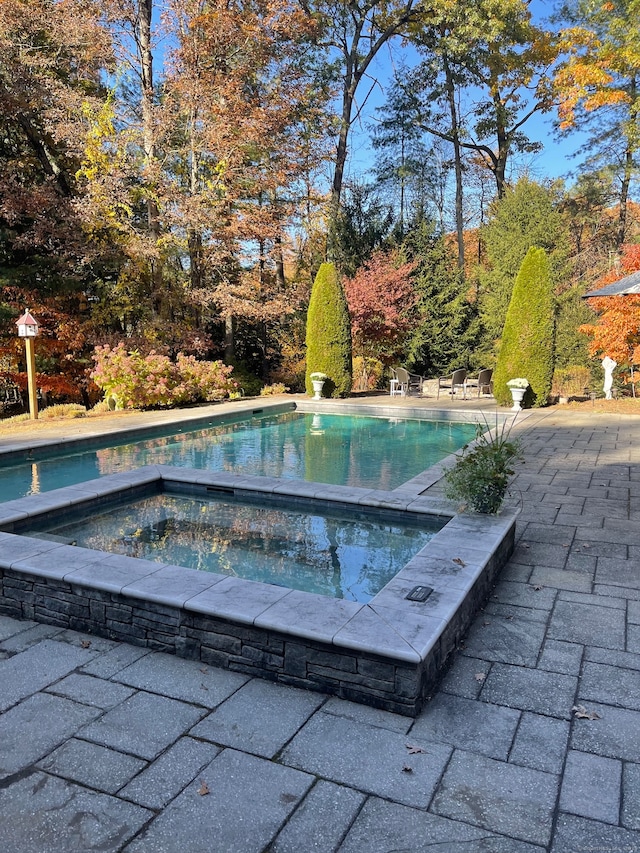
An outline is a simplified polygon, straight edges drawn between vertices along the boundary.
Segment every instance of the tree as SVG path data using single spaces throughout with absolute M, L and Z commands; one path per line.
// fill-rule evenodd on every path
M 233 359 L 238 331 L 246 331 L 252 344 L 238 349 L 261 349 L 258 371 L 266 371 L 267 326 L 298 307 L 298 295 L 288 291 L 284 276 L 285 240 L 300 188 L 296 182 L 309 166 L 308 139 L 299 146 L 299 130 L 314 125 L 324 106 L 324 96 L 312 86 L 308 60 L 310 36 L 315 26 L 297 6 L 274 0 L 215 2 L 208 0 L 164 0 L 161 29 L 150 35 L 137 10 L 138 0 L 109 0 L 109 22 L 124 68 L 122 85 L 114 91 L 112 113 L 97 141 L 98 158 L 87 157 L 86 192 L 91 203 L 93 236 L 117 242 L 126 261 L 113 287 L 100 289 L 105 325 L 120 326 L 127 335 L 143 330 L 173 350 L 182 349 L 185 330 L 196 328 L 205 347 L 224 335 L 226 356 Z M 150 77 L 149 47 L 161 34 L 166 38 L 163 72 L 155 71 L 153 98 L 146 82 Z M 150 0 L 141 0 L 146 16 Z M 126 324 L 118 321 L 117 314 L 126 315 Z
M 306 377 L 305 385 L 309 394 L 312 390 L 310 374 L 318 371 L 327 375 L 324 389 L 332 397 L 346 396 L 351 390 L 352 363 L 351 328 L 347 302 L 334 265 L 330 263 L 323 263 L 318 270 L 311 293 L 307 316 L 306 343 L 307 348 Z
M 423 375 L 434 376 L 442 375 L 457 367 L 470 367 L 474 362 L 479 330 L 476 309 L 470 298 L 469 290 L 455 261 L 450 245 L 443 236 L 436 234 L 427 222 L 423 221 L 407 237 L 403 245 L 403 254 L 415 264 L 413 279 L 417 297 L 416 311 L 417 319 L 405 345 L 406 356 L 412 368 Z
M 80 164 L 86 131 L 85 106 L 98 103 L 102 93 L 101 71 L 110 61 L 109 45 L 99 24 L 100 4 L 76 0 L 60 3 L 48 0 L 4 0 L 0 5 L 0 264 L 9 281 L 50 294 L 59 288 L 79 288 L 86 283 L 95 254 L 90 252 L 80 226 L 82 211 L 77 207 L 78 190 L 75 174 Z
M 532 246 L 545 249 L 551 268 L 551 274 L 557 285 L 565 279 L 568 254 L 568 244 L 565 220 L 557 208 L 560 197 L 558 186 L 545 187 L 527 178 L 521 178 L 513 188 L 508 188 L 503 198 L 495 201 L 491 209 L 489 220 L 481 232 L 487 260 L 486 268 L 480 272 L 480 312 L 489 343 L 497 340 L 501 335 L 516 276 L 527 253 Z
M 443 150 L 446 143 L 438 141 L 430 148 L 424 143 L 425 133 L 416 123 L 406 96 L 404 85 L 408 70 L 402 67 L 396 74 L 385 104 L 376 110 L 377 116 L 373 131 L 372 144 L 377 154 L 374 170 L 378 188 L 388 189 L 392 200 L 397 224 L 394 232 L 401 243 L 411 224 L 432 216 L 438 220 L 441 230 L 445 230 L 445 215 L 443 198 L 449 169 L 448 158 Z
M 344 280 L 344 289 L 351 319 L 354 355 L 369 359 L 373 358 L 388 363 L 397 358 L 404 338 L 415 324 L 415 312 L 416 294 L 411 275 L 416 265 L 412 262 L 402 263 L 398 251 L 387 254 L 378 249 L 353 277 Z
M 530 383 L 525 396 L 525 403 L 536 406 L 546 405 L 550 394 L 554 365 L 555 321 L 555 301 L 551 271 L 545 250 L 531 246 L 522 264 L 514 285 L 502 335 L 502 341 L 493 377 L 495 398 L 500 405 L 507 405 L 511 400 L 507 382 L 516 377 L 526 378 Z
M 418 121 L 426 131 L 454 145 L 457 182 L 457 221 L 461 216 L 462 149 L 479 154 L 494 177 L 499 198 L 506 192 L 507 161 L 513 152 L 533 152 L 541 147 L 527 138 L 522 129 L 531 116 L 553 106 L 547 75 L 558 53 L 550 33 L 533 24 L 528 4 L 524 0 L 475 0 L 454 4 L 427 15 L 421 28 L 417 27 L 416 40 L 428 57 L 417 71 L 425 101 L 416 103 Z M 465 115 L 459 104 L 460 93 L 466 91 L 468 107 Z
M 615 176 L 619 182 L 617 246 L 621 246 L 626 238 L 627 226 L 627 206 L 631 182 L 638 169 L 638 153 L 640 149 L 640 0 L 607 0 L 601 3 L 593 3 L 586 0 L 569 0 L 561 12 L 570 25 L 561 32 L 562 43 L 570 56 L 560 66 L 555 77 L 555 89 L 559 101 L 558 110 L 561 130 L 592 127 L 593 133 L 585 148 L 591 168 L 598 164 Z
M 245 3 L 174 2 L 170 0 L 170 21 L 179 41 L 170 55 L 164 90 L 163 118 L 168 137 L 165 143 L 175 177 L 171 184 L 172 233 L 177 244 L 185 236 L 192 298 L 207 319 L 224 319 L 227 359 L 237 356 L 236 337 L 243 328 L 262 352 L 260 373 L 267 373 L 268 326 L 299 307 L 299 295 L 287 287 L 284 275 L 284 248 L 286 230 L 293 217 L 297 182 L 308 167 L 308 138 L 302 147 L 298 141 L 300 128 L 307 133 L 322 111 L 325 99 L 313 85 L 306 59 L 313 25 L 297 7 L 273 0 Z
M 361 83 L 368 74 L 372 63 L 383 47 L 395 36 L 401 32 L 414 13 L 415 0 L 335 0 L 299 0 L 302 7 L 313 20 L 320 22 L 321 34 L 318 40 L 318 45 L 330 51 L 330 59 L 337 56 L 335 71 L 339 77 L 341 94 L 341 107 L 331 189 L 330 222 L 336 218 L 340 205 L 348 147 L 349 135 L 354 118 L 354 109 L 357 93 Z
M 574 185 L 568 189 L 560 203 L 560 209 L 567 221 L 568 231 L 571 242 L 571 252 L 575 271 L 580 275 L 588 275 L 601 268 L 604 261 L 616 247 L 616 237 L 611 208 L 614 202 L 614 194 L 611 177 L 597 172 L 588 172 L 579 175 Z
M 391 208 L 383 202 L 379 194 L 372 186 L 361 183 L 354 183 L 349 188 L 348 194 L 344 200 L 335 219 L 330 225 L 334 260 L 341 273 L 351 277 L 371 256 L 375 250 L 381 248 L 392 227 L 394 219 Z

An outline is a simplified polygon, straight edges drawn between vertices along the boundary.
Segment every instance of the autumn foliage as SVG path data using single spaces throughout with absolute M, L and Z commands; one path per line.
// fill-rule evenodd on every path
M 607 296 L 590 298 L 589 303 L 599 315 L 598 322 L 581 326 L 580 330 L 591 338 L 589 349 L 591 355 L 600 357 L 609 356 L 622 365 L 632 365 L 640 363 L 640 295 L 627 295 L 625 296 Z M 602 287 L 615 282 L 621 278 L 634 272 L 640 271 L 640 245 L 628 245 L 624 247 L 619 270 L 611 270 L 597 281 L 596 287 Z
M 586 362 L 586 340 L 577 330 L 589 311 L 579 296 L 596 278 L 610 252 L 633 237 L 631 191 L 638 187 L 637 0 L 579 1 L 562 10 L 570 29 L 548 28 L 534 20 L 527 0 L 445 0 L 428 6 L 409 0 L 0 0 L 0 375 L 24 385 L 24 348 L 16 338 L 14 320 L 28 306 L 42 326 L 35 350 L 38 386 L 51 403 L 67 399 L 96 403 L 92 355 L 97 347 L 96 381 L 106 379 L 117 404 L 168 405 L 232 391 L 227 375 L 208 367 L 223 358 L 248 394 L 275 380 L 298 391 L 311 370 L 329 374 L 324 393 L 343 395 L 351 392 L 352 348 L 365 388 L 395 362 L 432 377 L 464 364 L 470 369 L 493 365 L 514 277 L 530 244 L 548 249 L 558 306 L 562 366 Z M 581 191 L 563 209 L 564 188 L 532 186 L 528 197 L 545 202 L 513 204 L 507 181 L 514 155 L 537 151 L 524 126 L 537 111 L 550 109 L 556 97 L 563 126 L 597 130 Z M 400 71 L 389 95 L 380 181 L 354 205 L 354 186 L 365 177 L 348 143 L 354 120 L 367 119 L 376 87 L 374 59 L 393 40 L 412 66 Z M 607 301 L 599 323 L 586 327 L 594 353 L 607 350 L 622 363 L 636 359 L 637 300 Z M 304 321 L 315 272 L 329 258 L 346 281 L 326 275 Z M 639 268 L 628 248 L 624 272 Z M 572 257 L 565 238 L 568 228 L 575 236 Z
M 95 368 L 91 375 L 96 384 L 104 391 L 105 399 L 109 406 L 116 409 L 137 408 L 143 409 L 217 400 L 227 397 L 237 389 L 237 384 L 229 377 L 233 369 L 218 362 L 197 361 L 194 357 L 179 353 L 175 362 L 165 356 L 152 351 L 146 356 L 135 350 L 128 352 L 121 342 L 113 349 L 108 346 L 97 347 L 95 354 Z
M 345 280 L 344 287 L 351 317 L 354 353 L 359 356 L 389 360 L 393 359 L 403 339 L 415 324 L 415 309 L 417 297 L 411 275 L 415 267 L 414 262 L 402 263 L 397 252 L 388 254 L 378 250 L 358 271 L 354 277 Z

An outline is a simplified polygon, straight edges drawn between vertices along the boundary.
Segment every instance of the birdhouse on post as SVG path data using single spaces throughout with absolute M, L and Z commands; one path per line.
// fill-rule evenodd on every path
M 18 337 L 31 338 L 37 336 L 39 329 L 38 324 L 29 311 L 29 309 L 26 309 L 25 313 L 15 322 L 18 327 Z
M 37 392 L 36 381 L 34 339 L 37 336 L 39 329 L 37 322 L 30 313 L 28 308 L 24 314 L 15 322 L 18 327 L 18 336 L 25 339 L 26 358 L 27 366 L 28 390 L 30 417 L 32 419 L 38 419 Z

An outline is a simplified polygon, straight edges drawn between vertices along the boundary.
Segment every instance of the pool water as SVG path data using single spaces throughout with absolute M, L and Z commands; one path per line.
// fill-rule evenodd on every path
M 37 530 L 83 547 L 254 580 L 333 597 L 366 603 L 395 576 L 443 525 L 444 521 L 423 517 L 412 524 L 398 514 L 373 514 L 354 508 L 347 513 L 316 507 L 303 511 L 286 506 L 270 506 L 237 499 L 201 499 L 163 493 L 121 505 L 68 522 L 36 526 Z M 33 527 L 22 532 L 33 533 Z
M 158 464 L 300 479 L 324 483 L 393 490 L 475 438 L 476 426 L 470 423 L 293 412 L 250 417 L 231 422 L 215 423 L 190 431 L 176 431 L 175 426 L 166 434 L 81 452 L 52 455 L 19 464 L 0 467 L 0 502 L 86 481 L 95 477 L 152 464 Z

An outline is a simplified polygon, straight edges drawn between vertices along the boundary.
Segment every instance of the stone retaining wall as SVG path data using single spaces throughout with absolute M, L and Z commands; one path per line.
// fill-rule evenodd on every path
M 5 570 L 0 570 L 0 614 L 15 618 L 35 621 L 169 653 L 215 666 L 337 696 L 410 716 L 416 715 L 421 707 L 423 686 L 435 677 L 435 667 L 405 665 L 357 652 L 350 653 L 327 644 L 314 643 L 157 604 L 61 581 Z

